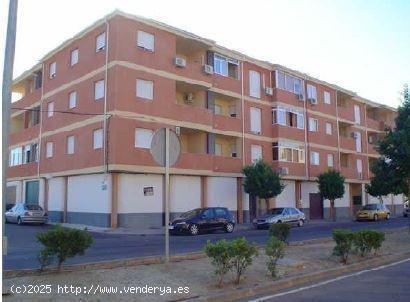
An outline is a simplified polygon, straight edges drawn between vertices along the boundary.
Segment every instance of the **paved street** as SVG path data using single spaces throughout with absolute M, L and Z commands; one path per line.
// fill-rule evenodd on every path
M 129 258 L 141 256 L 163 255 L 164 235 L 141 235 L 119 234 L 92 233 L 95 242 L 85 255 L 76 257 L 66 262 L 69 263 L 82 263 L 116 259 Z M 37 254 L 41 247 L 35 238 L 35 233 L 47 230 L 51 226 L 41 226 L 25 225 L 21 226 L 12 224 L 6 224 L 6 232 L 9 242 L 9 247 L 8 254 L 5 258 L 4 269 L 38 268 Z M 402 218 L 396 218 L 389 221 L 367 222 L 340 222 L 336 223 L 326 222 L 313 222 L 307 223 L 303 228 L 292 228 L 291 235 L 291 241 L 297 241 L 331 236 L 331 232 L 333 228 L 344 228 L 359 229 L 363 228 L 382 229 L 391 229 L 408 226 L 410 222 L 410 219 Z M 182 235 L 176 236 L 171 236 L 170 244 L 171 254 L 200 251 L 208 240 L 231 239 L 242 236 L 253 242 L 260 244 L 265 243 L 268 236 L 268 230 L 238 230 L 231 234 L 217 233 L 200 235 L 195 237 Z
M 372 269 L 343 276 L 337 279 L 327 280 L 300 288 L 296 288 L 285 292 L 270 296 L 260 297 L 250 302 L 256 302 L 269 301 L 274 302 L 278 301 L 295 302 L 309 301 L 322 302 L 326 302 L 330 301 L 335 302 L 353 301 L 368 302 L 384 302 L 388 301 L 401 302 L 406 302 L 410 300 L 408 288 L 410 277 L 410 260 L 407 261 Z

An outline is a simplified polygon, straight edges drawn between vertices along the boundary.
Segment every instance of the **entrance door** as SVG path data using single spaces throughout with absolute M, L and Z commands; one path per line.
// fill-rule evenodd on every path
M 319 193 L 311 193 L 309 194 L 310 208 L 310 219 L 323 219 L 323 201 Z
M 26 182 L 25 193 L 25 203 L 28 204 L 28 203 L 33 204 L 38 204 L 39 202 L 39 181 L 28 181 L 30 182 Z

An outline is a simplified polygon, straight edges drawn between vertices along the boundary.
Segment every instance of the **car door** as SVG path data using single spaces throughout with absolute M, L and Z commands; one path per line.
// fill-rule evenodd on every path
M 290 222 L 293 224 L 297 224 L 297 223 L 299 219 L 299 214 L 297 210 L 293 208 L 288 208 L 288 210 L 290 213 Z
M 20 205 L 15 205 L 11 210 L 10 212 L 9 219 L 10 222 L 17 222 L 18 208 L 19 210 Z
M 214 209 L 215 213 L 215 227 L 219 229 L 223 229 L 225 226 L 227 222 L 227 214 L 225 209 L 221 208 L 216 208 Z
M 216 222 L 214 209 L 207 209 L 203 211 L 199 225 L 201 230 L 208 230 L 216 228 Z
M 289 223 L 291 223 L 291 219 L 290 212 L 288 208 L 285 208 L 282 213 L 282 222 Z

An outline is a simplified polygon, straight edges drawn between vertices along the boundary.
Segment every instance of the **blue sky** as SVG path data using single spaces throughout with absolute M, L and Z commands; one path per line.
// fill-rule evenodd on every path
M 375 101 L 394 106 L 399 105 L 399 94 L 403 84 L 410 81 L 410 0 L 300 0 L 276 1 L 272 0 L 232 1 L 211 0 L 203 1 L 174 1 L 101 0 L 97 1 L 87 0 L 56 1 L 46 0 L 20 0 L 15 65 L 15 76 L 34 65 L 46 53 L 99 18 L 117 8 L 130 13 L 152 18 L 189 31 L 216 41 L 223 46 L 237 50 L 254 57 L 290 67 L 356 92 L 360 95 Z M 3 63 L 3 57 L 6 22 L 7 0 L 0 3 L 1 57 Z

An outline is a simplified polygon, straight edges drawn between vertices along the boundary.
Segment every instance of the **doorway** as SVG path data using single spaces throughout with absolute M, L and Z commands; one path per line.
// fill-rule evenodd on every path
M 310 219 L 323 219 L 323 200 L 320 195 L 319 193 L 310 193 L 309 195 L 310 211 L 309 209 Z
M 38 204 L 39 202 L 39 182 L 38 180 L 36 181 L 30 181 L 26 182 L 25 187 L 25 203 L 28 204 Z

